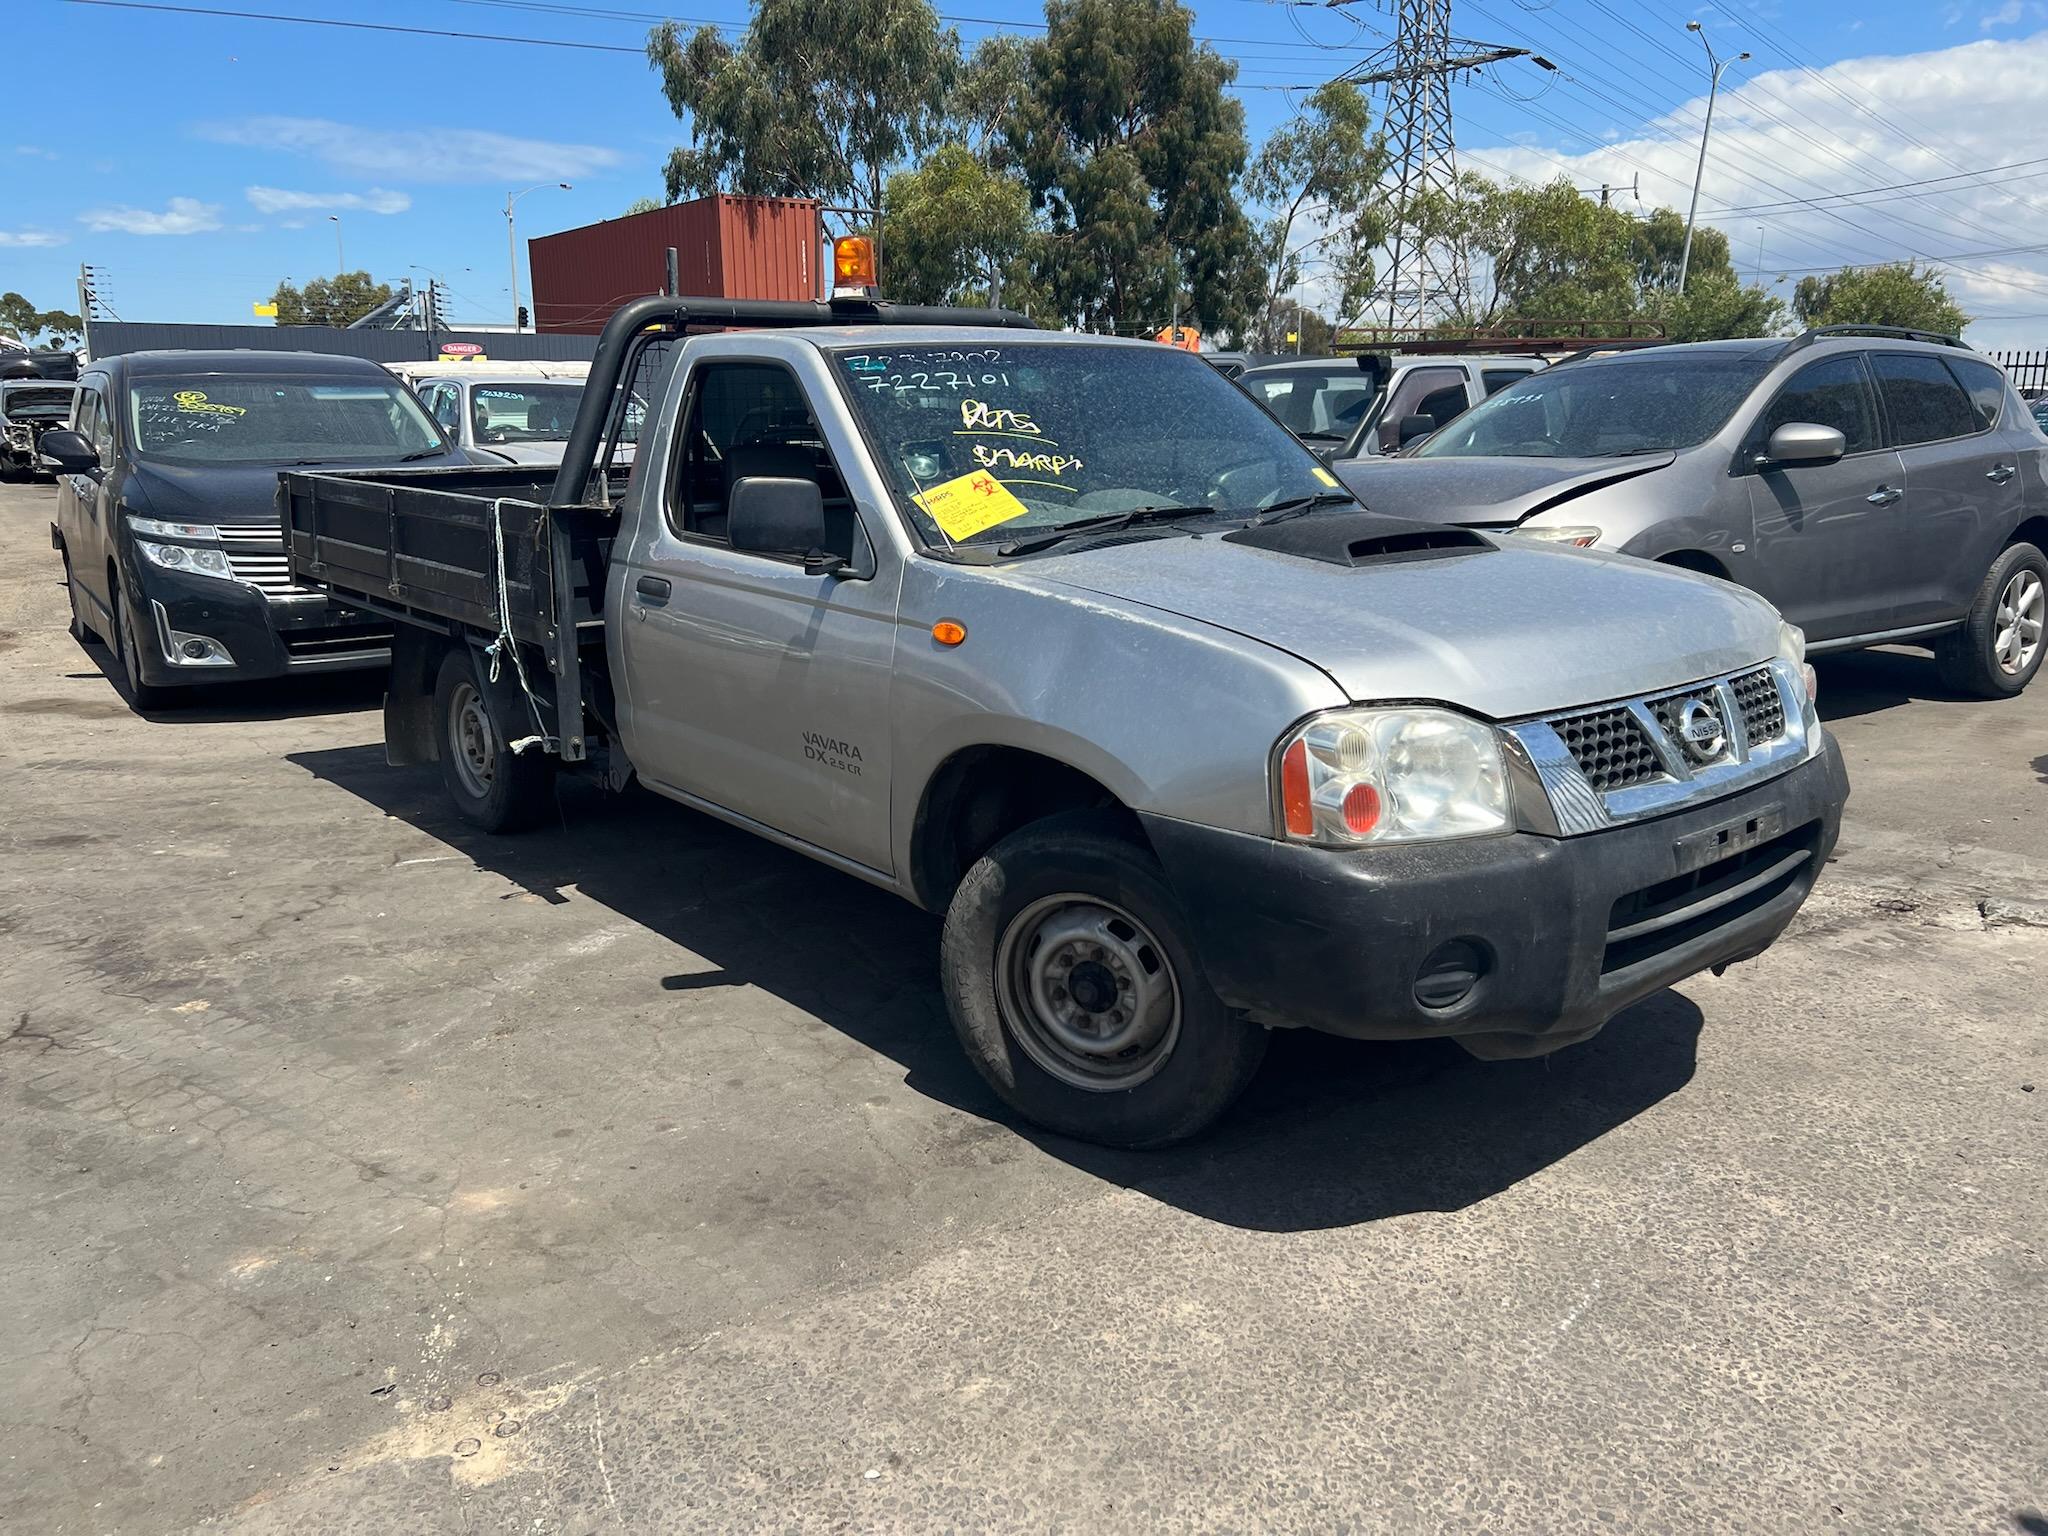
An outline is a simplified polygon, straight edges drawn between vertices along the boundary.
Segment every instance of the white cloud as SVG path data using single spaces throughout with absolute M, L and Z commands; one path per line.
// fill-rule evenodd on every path
M 2024 12 L 2022 0 L 2006 0 L 1996 9 L 1981 16 L 1978 23 L 1980 30 L 1989 30 L 1995 27 L 2012 25 L 2020 20 Z
M 0 230 L 0 248 L 40 248 L 57 246 L 65 243 L 66 236 L 50 232 L 35 230 L 9 231 Z
M 62 158 L 57 152 L 42 146 L 32 145 L 19 145 L 14 149 L 17 155 L 54 161 Z
M 80 221 L 96 232 L 116 232 L 149 236 L 179 236 L 208 232 L 220 229 L 220 206 L 188 197 L 171 197 L 162 213 L 117 205 L 91 210 L 80 215 Z
M 392 129 L 355 126 L 325 119 L 267 116 L 202 124 L 194 131 L 211 142 L 283 151 L 313 157 L 339 173 L 410 183 L 489 183 L 509 180 L 569 181 L 617 166 L 624 157 L 608 147 L 522 138 L 486 130 L 454 128 Z
M 1844 60 L 1815 71 L 1771 70 L 1723 82 L 1701 196 L 1700 218 L 1729 235 L 1738 269 L 1746 278 L 1754 268 L 1758 227 L 1764 230 L 1764 277 L 1888 260 L 1940 258 L 1950 290 L 1979 319 L 1969 338 L 1985 347 L 2038 345 L 2048 325 L 2048 162 L 2048 144 L 2048 32 L 2031 37 L 1975 42 L 1908 55 Z M 1609 146 L 1584 151 L 1583 138 L 1542 147 L 1460 144 L 1460 166 L 1497 179 L 1504 172 L 1540 184 L 1564 177 L 1581 187 L 1641 180 L 1642 208 L 1685 209 L 1692 185 L 1704 99 L 1699 97 Z M 1867 201 L 1826 201 L 1828 194 L 1867 193 Z M 2012 164 L 2010 173 L 1963 177 Z
M 247 200 L 261 213 L 270 214 L 311 211 L 360 211 L 383 215 L 403 213 L 413 205 L 408 194 L 375 187 L 364 193 L 326 193 L 287 190 L 261 186 L 251 186 L 245 189 Z

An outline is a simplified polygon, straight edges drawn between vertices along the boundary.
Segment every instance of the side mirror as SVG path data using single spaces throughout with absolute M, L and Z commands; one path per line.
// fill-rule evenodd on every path
M 1410 414 L 1400 418 L 1397 425 L 1397 446 L 1403 448 L 1436 430 L 1437 424 L 1434 417 L 1424 414 Z
M 835 572 L 846 566 L 843 557 L 825 552 L 826 533 L 822 492 L 814 480 L 750 475 L 733 483 L 728 504 L 728 535 L 733 548 L 753 553 L 803 556 L 806 570 L 818 574 Z
M 97 475 L 100 469 L 98 455 L 89 441 L 80 433 L 67 429 L 52 429 L 43 434 L 37 444 L 37 451 L 44 466 L 66 474 L 79 473 Z
M 1814 423 L 1795 422 L 1782 425 L 1772 432 L 1758 466 L 1765 467 L 1832 462 L 1843 457 L 1846 451 L 1846 438 L 1841 430 Z

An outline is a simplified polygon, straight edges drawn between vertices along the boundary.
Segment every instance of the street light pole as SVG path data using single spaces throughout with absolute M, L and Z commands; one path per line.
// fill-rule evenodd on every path
M 328 219 L 336 225 L 337 257 L 337 278 L 345 271 L 345 260 L 343 254 L 343 238 L 341 221 L 339 215 L 329 215 Z
M 547 188 L 551 184 L 538 184 L 508 195 L 504 211 L 508 227 L 508 258 L 510 270 L 513 319 L 515 332 L 519 329 L 519 282 L 516 243 L 515 205 L 520 198 L 533 191 Z M 562 190 L 572 190 L 572 184 L 566 183 L 552 184 Z
M 1686 288 L 1700 190 L 1707 154 L 1719 81 L 1723 72 L 1733 63 L 1748 60 L 1751 56 L 1746 50 L 1731 60 L 1718 60 L 1699 23 L 1695 20 L 1687 23 L 1687 29 L 1699 36 L 1706 51 L 1710 67 L 1710 94 L 1703 127 L 1700 151 L 1688 215 L 1677 290 L 1681 296 Z

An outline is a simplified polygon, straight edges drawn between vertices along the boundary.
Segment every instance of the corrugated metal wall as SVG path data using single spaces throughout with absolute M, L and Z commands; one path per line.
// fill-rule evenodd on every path
M 431 343 L 424 331 L 356 330 L 318 326 L 164 324 L 98 321 L 91 324 L 88 342 L 90 356 L 102 357 L 147 350 L 215 350 L 304 351 L 361 357 L 380 362 L 429 360 L 437 355 L 440 342 L 469 342 L 482 346 L 487 357 L 503 361 L 590 361 L 595 353 L 594 337 L 581 335 L 543 335 L 445 330 L 436 332 Z
M 677 249 L 680 290 L 684 294 L 766 299 L 810 299 L 818 296 L 816 277 L 820 226 L 818 204 L 804 199 L 743 198 L 721 194 L 533 239 L 528 245 L 535 326 L 542 332 L 595 334 L 621 303 L 663 290 L 667 248 Z

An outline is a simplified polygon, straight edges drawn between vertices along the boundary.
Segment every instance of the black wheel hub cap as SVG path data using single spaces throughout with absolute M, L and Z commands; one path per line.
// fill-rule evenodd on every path
M 1115 976 L 1103 965 L 1094 961 L 1085 961 L 1075 967 L 1068 980 L 1069 991 L 1077 1004 L 1089 1013 L 1101 1013 L 1112 1007 L 1118 997 Z

